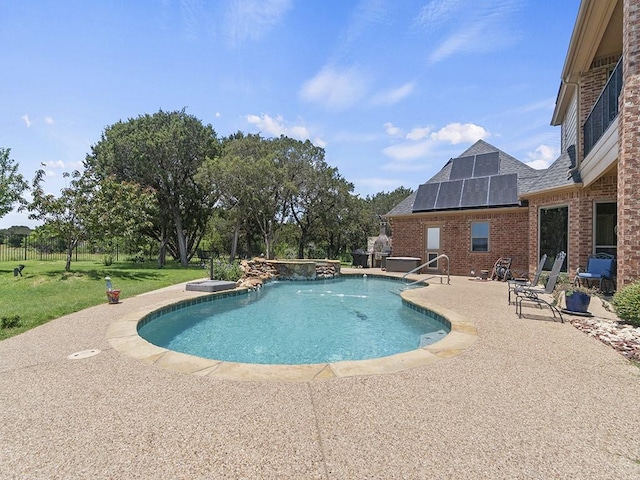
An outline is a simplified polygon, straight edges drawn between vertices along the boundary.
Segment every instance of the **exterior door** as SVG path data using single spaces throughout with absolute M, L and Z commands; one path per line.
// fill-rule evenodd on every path
M 613 202 L 601 203 L 595 203 L 594 253 L 606 253 L 617 257 L 617 204 Z
M 426 262 L 432 261 L 441 254 L 441 226 L 425 226 L 425 254 Z M 439 270 L 440 259 L 424 267 L 429 270 Z

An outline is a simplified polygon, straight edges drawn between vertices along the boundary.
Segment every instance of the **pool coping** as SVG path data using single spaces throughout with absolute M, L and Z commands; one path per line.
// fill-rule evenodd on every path
M 194 296 L 187 300 L 168 299 L 129 313 L 119 319 L 112 322 L 107 328 L 106 337 L 110 345 L 121 354 L 161 368 L 185 374 L 216 377 L 221 379 L 241 381 L 265 381 L 304 382 L 349 377 L 395 373 L 429 364 L 458 355 L 474 344 L 478 336 L 477 328 L 472 321 L 451 310 L 430 305 L 419 292 L 429 286 L 400 292 L 401 298 L 410 304 L 434 313 L 449 322 L 451 329 L 445 338 L 435 343 L 415 350 L 372 359 L 315 364 L 293 365 L 269 365 L 240 363 L 209 359 L 170 350 L 151 344 L 138 335 L 138 323 L 157 310 L 186 301 L 193 301 Z M 230 291 L 202 294 L 207 296 L 228 295 Z M 362 275 L 361 272 L 343 272 L 342 276 Z M 382 273 L 369 275 L 388 278 L 398 277 Z

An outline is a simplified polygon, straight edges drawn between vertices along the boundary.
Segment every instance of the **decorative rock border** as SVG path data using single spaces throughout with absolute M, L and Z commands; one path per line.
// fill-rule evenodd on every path
M 640 327 L 634 327 L 630 325 L 621 324 L 615 321 L 593 318 L 571 318 L 569 321 L 573 326 L 589 335 L 594 337 L 613 348 L 629 359 L 640 363 Z

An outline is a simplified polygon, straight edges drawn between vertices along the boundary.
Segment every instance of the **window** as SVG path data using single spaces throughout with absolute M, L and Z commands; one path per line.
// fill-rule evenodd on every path
M 478 222 L 476 223 L 472 223 L 471 228 L 471 252 L 489 252 L 489 222 Z
M 553 264 L 556 256 L 560 251 L 568 252 L 568 206 L 557 207 L 541 208 L 539 212 L 539 240 L 540 250 L 539 255 L 547 254 L 547 260 L 543 270 L 551 270 Z M 567 261 L 566 259 L 560 271 L 567 272 Z
M 594 253 L 605 253 L 617 256 L 617 205 L 615 202 L 595 203 Z
M 440 226 L 426 227 L 426 243 L 425 247 L 426 257 L 427 262 L 429 262 L 436 259 L 440 253 Z M 427 269 L 439 269 L 439 259 L 427 265 Z

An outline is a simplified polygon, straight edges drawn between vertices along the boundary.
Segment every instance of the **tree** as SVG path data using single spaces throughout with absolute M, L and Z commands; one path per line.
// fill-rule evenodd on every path
M 57 198 L 51 194 L 46 194 L 43 185 L 45 171 L 41 169 L 36 172 L 32 185 L 33 200 L 28 208 L 31 213 L 28 218 L 43 221 L 44 225 L 39 230 L 41 234 L 48 234 L 63 239 L 66 249 L 66 258 L 65 271 L 70 271 L 73 250 L 79 241 L 85 238 L 86 233 L 82 220 L 82 212 L 87 206 L 87 192 L 75 187 L 76 180 L 81 176 L 77 171 L 72 174 L 64 173 L 65 178 L 72 177 L 71 186 L 61 190 L 61 195 Z
M 286 153 L 290 189 L 289 210 L 291 217 L 299 227 L 298 258 L 304 258 L 304 249 L 313 238 L 327 240 L 329 232 L 341 227 L 341 220 L 345 214 L 345 208 L 348 204 L 347 199 L 355 187 L 340 176 L 337 168 L 329 166 L 324 159 L 324 149 L 315 146 L 308 140 L 304 142 L 287 139 L 281 139 Z M 330 251 L 334 249 L 336 245 L 331 245 Z
M 377 234 L 380 222 L 387 213 L 413 193 L 413 190 L 403 187 L 399 187 L 392 192 L 380 192 L 372 196 L 366 196 L 365 202 L 370 213 L 367 217 L 369 224 L 367 231 L 370 232 L 369 235 Z M 391 227 L 387 224 L 387 235 L 391 236 Z
M 24 179 L 22 175 L 18 173 L 18 164 L 13 161 L 10 157 L 10 149 L 0 148 L 0 218 L 4 216 L 11 211 L 16 203 L 23 205 L 27 202 L 21 196 L 24 191 L 28 188 L 28 184 Z
M 112 240 L 119 237 L 129 243 L 138 244 L 145 231 L 152 227 L 152 220 L 157 214 L 157 205 L 154 191 L 149 188 L 144 189 L 137 184 L 130 182 L 119 182 L 113 175 L 100 179 L 90 171 L 86 171 L 79 182 L 84 190 L 89 193 L 90 208 L 83 210 L 83 219 L 88 239 L 102 243 L 108 254 L 112 254 Z
M 240 229 L 243 222 L 247 222 L 260 233 L 264 247 L 264 253 L 267 258 L 272 258 L 275 235 L 285 217 L 286 199 L 284 181 L 285 177 L 275 141 L 263 139 L 260 135 L 251 134 L 246 135 L 239 132 L 224 140 L 221 157 L 209 160 L 201 169 L 198 178 L 205 188 L 219 188 L 221 205 L 234 216 L 234 239 L 231 249 L 231 257 L 234 258 Z
M 42 169 L 37 171 L 32 184 L 33 201 L 27 206 L 30 213 L 29 218 L 42 221 L 44 225 L 39 229 L 40 233 L 60 238 L 64 242 L 66 253 L 65 271 L 70 271 L 73 251 L 80 240 L 110 238 L 131 235 L 148 223 L 148 209 L 153 200 L 153 193 L 143 191 L 135 184 L 115 181 L 111 176 L 99 181 L 89 170 L 83 174 L 77 171 L 63 174 L 67 178 L 71 178 L 70 186 L 62 189 L 59 197 L 45 193 L 43 185 L 45 173 Z
M 158 213 L 149 232 L 160 244 L 159 264 L 164 264 L 165 250 L 170 249 L 183 265 L 187 265 L 204 234 L 209 217 L 218 198 L 215 186 L 204 187 L 195 180 L 196 173 L 207 158 L 214 158 L 218 155 L 220 146 L 216 134 L 211 125 L 203 125 L 200 120 L 182 111 L 166 112 L 160 111 L 152 115 L 143 115 L 125 122 L 120 121 L 105 129 L 99 142 L 92 147 L 92 152 L 85 161 L 85 166 L 94 168 L 97 174 L 104 177 L 113 175 L 117 181 L 128 181 L 139 185 L 143 188 L 151 188 L 155 193 Z

